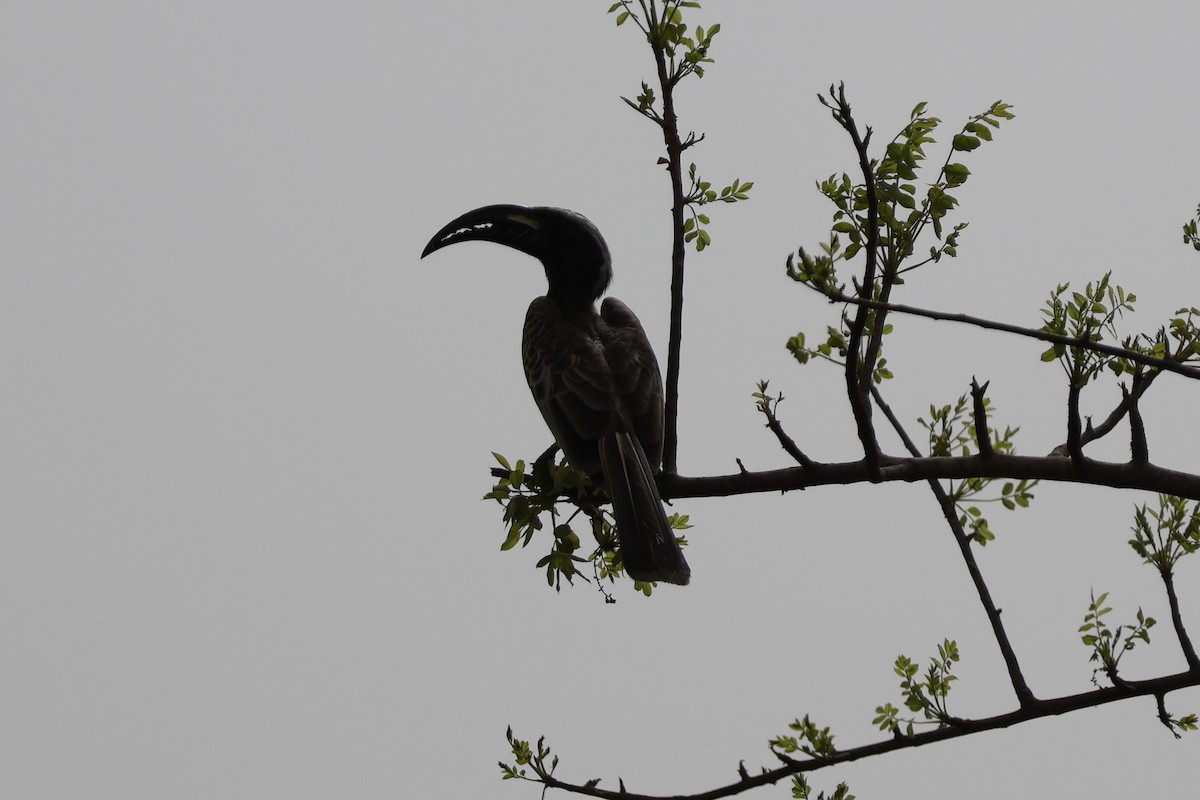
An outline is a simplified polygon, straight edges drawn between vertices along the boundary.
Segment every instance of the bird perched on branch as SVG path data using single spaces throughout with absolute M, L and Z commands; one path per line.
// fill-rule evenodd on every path
M 639 320 L 625 304 L 609 296 L 596 312 L 595 304 L 613 278 L 609 250 L 596 227 L 581 214 L 561 208 L 493 205 L 470 211 L 444 226 L 427 244 L 421 258 L 450 244 L 476 240 L 503 244 L 541 260 L 548 280 L 547 295 L 532 300 L 525 319 L 521 354 L 529 387 L 550 431 L 571 465 L 587 474 L 610 495 L 625 570 L 636 580 L 687 584 L 691 573 L 666 517 L 654 478 L 661 466 L 664 427 L 663 386 L 657 361 Z

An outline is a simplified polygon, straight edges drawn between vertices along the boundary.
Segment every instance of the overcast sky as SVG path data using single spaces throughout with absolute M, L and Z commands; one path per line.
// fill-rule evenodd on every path
M 824 487 L 786 495 L 686 501 L 693 584 L 643 598 L 623 583 L 610 606 L 587 584 L 556 595 L 533 567 L 542 549 L 503 553 L 499 507 L 479 499 L 489 488 L 490 450 L 531 459 L 550 443 L 518 364 L 524 307 L 545 288 L 537 262 L 494 245 L 467 244 L 418 260 L 427 238 L 458 213 L 496 201 L 567 206 L 588 215 L 606 235 L 615 260 L 612 292 L 636 309 L 665 363 L 670 204 L 657 130 L 622 105 L 653 67 L 632 26 L 615 30 L 604 0 L 448 3 L 6 2 L 0 17 L 0 787 L 6 797 L 235 798 L 538 797 L 538 787 L 499 782 L 505 726 L 557 749 L 562 778 L 655 793 L 695 792 L 736 780 L 736 764 L 776 766 L 765 743 L 807 712 L 847 747 L 875 741 L 873 708 L 899 698 L 891 663 L 901 651 L 923 662 L 947 636 L 964 652 L 950 710 L 965 717 L 1005 713 L 1016 704 L 957 551 L 923 485 Z M 1056 282 L 1093 280 L 1109 270 L 1139 301 L 1127 330 L 1153 330 L 1181 305 L 1200 305 L 1200 263 L 1179 234 L 1200 198 L 1195 40 L 1200 13 L 1184 3 L 740 3 L 711 0 L 690 21 L 722 24 L 709 74 L 680 90 L 681 126 L 708 134 L 691 154 L 714 184 L 754 179 L 751 202 L 712 211 L 714 247 L 689 261 L 679 468 L 691 476 L 788 465 L 749 398 L 759 378 L 786 394 L 781 420 L 814 459 L 855 460 L 859 453 L 837 370 L 794 364 L 783 343 L 799 329 L 818 336 L 838 312 L 784 276 L 786 253 L 825 237 L 831 210 L 813 182 L 854 167 L 853 151 L 814 95 L 843 79 L 858 119 L 889 140 L 921 99 L 952 129 L 1001 98 L 1018 114 L 967 161 L 974 175 L 961 192 L 962 257 L 913 274 L 899 300 L 1037 326 L 1038 309 Z M 1034 692 L 1043 697 L 1087 691 L 1092 670 L 1076 633 L 1094 586 L 1128 619 L 1139 605 L 1165 622 L 1127 661 L 1131 678 L 1182 670 L 1161 587 L 1125 544 L 1136 493 L 1042 485 L 1031 511 L 991 514 L 999 538 L 980 558 Z M 1152 700 L 1138 700 L 817 773 L 815 787 L 847 780 L 859 798 L 1183 797 L 1194 782 L 1198 735 L 1176 742 L 1156 719 Z M 1065 380 L 1033 342 L 899 318 L 887 357 L 898 378 L 883 388 L 907 423 L 987 379 L 1000 424 L 1020 425 L 1019 452 L 1043 455 L 1064 439 Z M 1144 401 L 1153 460 L 1196 471 L 1196 387 L 1166 375 Z M 1199 566 L 1178 569 L 1183 608 L 1200 627 Z M 1106 415 L 1120 394 L 1107 380 L 1085 393 L 1084 412 Z M 1119 460 L 1129 451 L 1123 430 L 1090 452 Z M 1200 691 L 1169 695 L 1174 713 L 1200 712 Z M 756 796 L 788 797 L 785 784 Z

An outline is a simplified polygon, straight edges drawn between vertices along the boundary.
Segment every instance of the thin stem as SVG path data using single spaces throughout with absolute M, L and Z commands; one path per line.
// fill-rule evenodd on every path
M 1137 402 L 1161 372 L 1153 371 L 1148 373 L 1140 373 L 1134 377 L 1132 389 L 1113 410 L 1103 422 L 1085 431 L 1081 444 L 1085 445 L 1110 433 L 1116 426 L 1132 409 L 1136 408 Z
M 1052 343 L 1089 350 L 1114 356 L 1160 370 L 1173 373 L 1200 380 L 1200 368 L 1189 366 L 1173 359 L 1158 358 L 1136 351 L 1074 337 L 981 318 L 959 313 L 949 313 L 901 304 L 883 302 L 841 292 L 831 294 L 822 293 L 832 302 L 842 302 L 940 321 L 951 321 L 991 330 L 996 330 Z
M 672 225 L 673 237 L 671 261 L 671 295 L 670 322 L 665 389 L 665 414 L 663 470 L 666 474 L 677 474 L 679 385 L 681 366 L 684 273 L 686 254 L 684 224 L 686 201 L 683 187 L 682 160 L 683 147 L 680 139 L 673 95 L 674 83 L 663 44 L 658 32 L 660 26 L 650 3 L 650 29 L 656 32 L 651 38 L 663 104 L 661 127 L 666 148 L 672 195 Z
M 871 406 L 866 400 L 874 364 L 871 360 L 873 349 L 869 343 L 864 354 L 862 344 L 870 309 L 860 304 L 854 318 L 849 322 L 845 376 L 848 397 L 855 419 L 858 436 L 864 448 L 864 459 L 869 466 L 876 464 L 880 451 L 875 432 L 871 422 Z M 858 155 L 868 201 L 867 216 L 866 260 L 862 282 L 859 291 L 861 297 L 869 300 L 874 289 L 878 255 L 878 199 L 867 149 L 871 134 L 869 127 L 865 136 L 860 136 L 842 85 L 834 92 L 831 86 L 831 100 L 836 97 L 836 106 L 828 104 L 836 121 L 847 131 Z M 876 330 L 880 329 L 881 321 L 876 319 Z
M 818 464 L 806 455 L 789 435 L 784 430 L 775 413 L 768 407 L 760 406 L 760 411 L 768 418 L 767 427 L 776 437 L 785 451 L 804 468 L 809 469 L 816 468 Z

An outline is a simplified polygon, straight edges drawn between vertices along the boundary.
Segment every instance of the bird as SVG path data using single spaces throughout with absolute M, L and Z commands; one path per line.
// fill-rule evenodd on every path
M 525 318 L 521 348 L 525 376 L 535 401 L 558 446 L 573 467 L 586 473 L 610 497 L 624 569 L 633 580 L 688 585 L 691 572 L 666 516 L 655 478 L 661 469 L 664 425 L 663 386 L 657 359 L 638 317 L 621 301 L 607 296 L 597 312 L 596 303 L 612 281 L 611 251 L 596 226 L 580 213 L 563 208 L 501 204 L 481 207 L 461 215 L 441 228 L 423 249 L 422 258 L 449 245 L 473 240 L 502 244 L 542 261 L 548 283 L 547 293 L 531 301 Z

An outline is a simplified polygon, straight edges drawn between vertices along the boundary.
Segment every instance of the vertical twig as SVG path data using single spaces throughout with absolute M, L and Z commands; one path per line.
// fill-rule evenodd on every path
M 869 467 L 877 467 L 880 450 L 871 419 L 871 407 L 867 400 L 872 381 L 871 373 L 874 365 L 871 358 L 873 347 L 863 354 L 862 340 L 867 322 L 873 311 L 866 306 L 860 304 L 848 326 L 847 359 L 845 373 L 848 396 L 855 418 L 858 436 L 864 448 L 864 459 Z M 844 91 L 844 84 L 840 84 L 835 93 L 831 85 L 831 96 L 836 98 L 836 106 L 830 105 L 834 118 L 849 134 L 858 156 L 867 198 L 867 226 L 865 247 L 866 259 L 862 284 L 858 289 L 859 296 L 872 300 L 878 261 L 878 199 L 868 153 L 871 131 L 869 127 L 865 136 L 860 136 Z M 876 319 L 876 328 L 882 325 L 882 319 Z
M 993 449 L 988 432 L 985 399 L 986 390 L 991 382 L 985 382 L 981 387 L 973 376 L 971 383 L 971 392 L 973 400 L 973 412 L 976 441 L 980 456 L 985 458 L 993 455 Z
M 673 95 L 675 80 L 670 69 L 664 43 L 661 23 L 653 3 L 643 3 L 642 7 L 647 16 L 649 41 L 654 54 L 664 113 L 660 122 L 667 154 L 667 169 L 671 180 L 672 210 L 671 298 L 665 391 L 665 413 L 663 471 L 668 474 L 677 474 L 679 381 L 680 377 L 685 253 L 684 215 L 686 207 L 682 174 L 682 157 L 683 147 L 680 139 Z
M 1134 380 L 1135 392 L 1131 394 L 1122 383 L 1121 386 L 1123 400 L 1129 415 L 1131 443 L 1131 461 L 1136 464 L 1143 464 L 1148 463 L 1148 447 L 1143 419 L 1140 412 L 1136 390 L 1139 376 L 1135 374 Z
M 1082 423 L 1079 406 L 1081 390 L 1077 380 L 1073 376 L 1069 385 L 1068 404 L 1068 421 L 1067 451 L 1076 468 L 1084 469 L 1085 461 L 1082 449 Z

